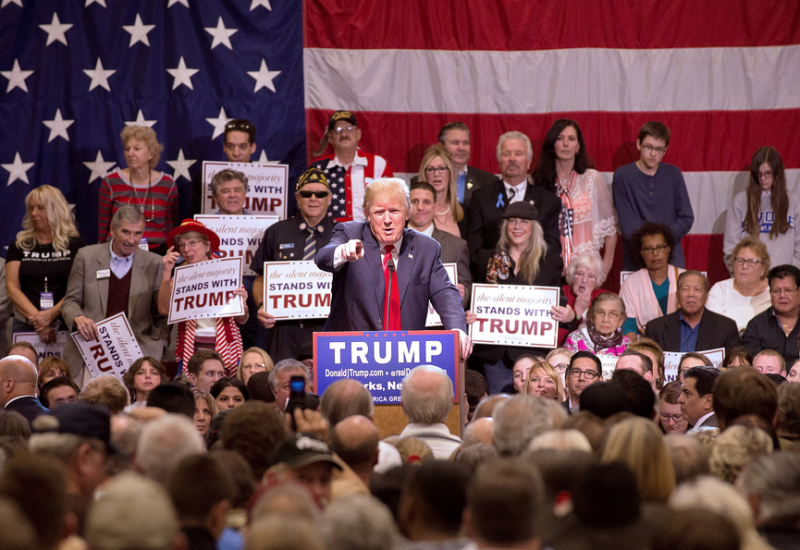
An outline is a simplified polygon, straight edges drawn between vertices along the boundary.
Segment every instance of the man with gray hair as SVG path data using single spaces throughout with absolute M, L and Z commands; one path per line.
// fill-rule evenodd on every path
M 800 454 L 786 451 L 759 455 L 751 459 L 740 474 L 736 482 L 736 486 L 739 492 L 749 503 L 758 529 L 770 545 L 778 549 L 800 547 L 800 528 L 797 523 L 800 519 Z
M 310 376 L 306 366 L 301 362 L 294 359 L 284 359 L 277 363 L 269 375 L 269 382 L 275 396 L 275 403 L 281 413 L 285 412 L 286 407 L 291 391 L 290 384 L 292 376 L 302 376 L 306 384 L 306 401 L 307 408 L 316 409 L 319 402 L 319 395 L 308 392 L 308 388 Z
M 205 453 L 205 443 L 191 420 L 182 415 L 174 414 L 167 414 L 161 418 L 148 422 L 143 429 L 137 445 L 135 456 L 135 469 L 149 478 L 165 486 L 174 467 L 181 459 L 190 454 L 198 454 Z
M 44 407 L 36 396 L 36 390 L 38 375 L 36 368 L 28 359 L 17 355 L 13 355 L 0 359 L 0 407 L 7 411 L 14 411 L 19 413 L 31 423 L 38 416 L 49 413 L 48 409 Z
M 533 184 L 528 177 L 533 155 L 532 147 L 529 139 L 523 132 L 511 131 L 500 136 L 497 147 L 497 156 L 501 173 L 501 178 L 474 191 L 469 209 L 469 232 L 467 237 L 474 274 L 478 275 L 484 271 L 494 252 L 500 236 L 500 230 L 506 208 L 514 202 L 524 201 L 535 205 L 537 212 L 536 219 L 542 227 L 547 248 L 546 256 L 542 263 L 539 279 L 551 286 L 560 286 L 562 267 L 559 222 L 561 203 L 555 194 Z
M 135 206 L 125 205 L 117 210 L 111 222 L 112 239 L 110 243 L 102 243 L 81 248 L 74 261 L 68 282 L 67 292 L 62 304 L 62 315 L 68 330 L 78 332 L 85 341 L 96 341 L 100 338 L 96 323 L 119 313 L 125 313 L 143 355 L 161 359 L 167 342 L 167 333 L 163 317 L 158 313 L 157 300 L 163 269 L 162 258 L 158 255 L 139 248 L 146 224 L 141 213 Z M 68 337 L 63 359 L 71 366 L 76 383 L 81 387 L 88 372 L 76 345 Z
M 494 419 L 493 432 L 495 445 L 502 456 L 519 456 L 528 449 L 529 444 L 535 437 L 548 430 L 553 429 L 553 423 L 552 416 L 544 399 L 535 395 L 519 394 L 499 403 L 494 411 Z
M 453 386 L 449 376 L 441 369 L 432 365 L 420 365 L 412 370 L 403 380 L 401 392 L 401 403 L 403 411 L 410 423 L 401 432 L 400 437 L 414 437 L 428 444 L 436 459 L 447 459 L 462 443 L 461 439 L 451 434 L 445 423 L 453 406 Z

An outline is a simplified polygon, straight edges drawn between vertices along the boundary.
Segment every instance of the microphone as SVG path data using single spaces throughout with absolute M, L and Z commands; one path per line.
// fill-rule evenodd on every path
M 385 324 L 387 331 L 390 326 L 391 305 L 392 287 L 393 277 L 395 270 L 395 264 L 392 257 L 390 255 L 387 265 L 389 271 L 389 275 L 388 290 L 386 300 L 386 317 Z

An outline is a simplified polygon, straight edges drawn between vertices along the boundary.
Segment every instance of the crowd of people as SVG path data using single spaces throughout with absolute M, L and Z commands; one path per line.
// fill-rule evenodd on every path
M 74 331 L 87 341 L 99 339 L 98 322 L 124 311 L 142 354 L 122 377 L 90 375 L 71 337 L 61 357 L 42 358 L 27 341 L 14 343 L 0 363 L 0 526 L 0 550 L 91 548 L 95 550 L 217 550 L 424 548 L 664 548 L 797 548 L 800 543 L 800 250 L 795 226 L 797 201 L 787 193 L 784 169 L 777 151 L 763 146 L 752 158 L 749 186 L 729 208 L 723 252 L 732 277 L 712 284 L 704 273 L 687 268 L 680 242 L 695 219 L 681 171 L 664 161 L 671 133 L 660 121 L 644 124 L 636 141 L 640 159 L 615 171 L 611 192 L 592 162 L 577 121 L 558 119 L 544 137 L 537 165 L 529 136 L 515 130 L 497 138 L 498 177 L 470 166 L 470 131 L 461 121 L 446 124 L 409 185 L 395 177 L 386 159 L 358 148 L 362 133 L 352 112 L 333 112 L 315 160 L 293 186 L 298 212 L 266 230 L 242 286 L 232 294 L 246 306 L 239 316 L 191 320 L 168 326 L 175 266 L 210 261 L 220 252 L 220 237 L 198 220 L 177 220 L 177 190 L 171 177 L 155 170 L 162 148 L 151 128 L 128 127 L 121 133 L 127 166 L 109 174 L 100 188 L 99 244 L 83 243 L 61 191 L 46 184 L 30 192 L 23 227 L 7 251 L 6 290 L 14 310 L 13 333 L 36 333 L 42 343 L 52 343 L 58 330 Z M 464 392 L 437 366 L 417 365 L 402 380 L 404 430 L 391 436 L 376 418 L 371 393 L 361 382 L 347 378 L 319 388 L 313 377 L 314 331 L 422 330 L 430 299 L 446 329 L 459 332 Z M 473 284 L 558 287 L 561 299 L 550 310 L 558 332 L 556 349 L 484 344 L 472 346 L 467 327 L 478 318 L 469 308 Z M 264 262 L 311 261 L 334 274 L 330 318 L 279 321 L 264 301 Z M 247 216 L 248 177 L 235 169 L 224 169 L 207 183 L 221 215 Z M 257 129 L 244 119 L 226 125 L 224 150 L 229 162 L 250 162 Z M 619 294 L 604 289 L 620 236 L 625 273 Z M 293 378 L 305 387 L 305 408 L 289 407 Z M 457 264 L 458 285 L 450 283 L 441 262 Z M 466 410 L 467 424 L 460 425 L 453 398 Z M 713 363 L 705 353 L 722 349 L 724 360 Z M 680 356 L 675 369 L 664 353 Z

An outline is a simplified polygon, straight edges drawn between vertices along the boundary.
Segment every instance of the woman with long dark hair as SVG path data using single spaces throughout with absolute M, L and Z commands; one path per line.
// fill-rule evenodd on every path
M 748 189 L 737 194 L 727 214 L 723 248 L 726 266 L 733 275 L 733 249 L 744 238 L 750 236 L 760 239 L 766 246 L 772 265 L 790 264 L 800 268 L 800 231 L 797 226 L 797 221 L 800 214 L 800 202 L 789 197 L 786 187 L 786 180 L 784 168 L 780 155 L 774 147 L 766 146 L 757 150 L 751 161 Z
M 588 167 L 588 159 L 585 143 L 578 123 L 570 119 L 558 119 L 546 134 L 539 161 L 532 175 L 533 183 L 557 194 L 562 201 L 562 211 L 560 216 L 562 255 L 565 271 L 573 257 L 582 254 L 599 254 L 603 249 L 603 275 L 607 275 L 612 266 L 617 238 L 617 224 L 611 196 L 600 173 Z

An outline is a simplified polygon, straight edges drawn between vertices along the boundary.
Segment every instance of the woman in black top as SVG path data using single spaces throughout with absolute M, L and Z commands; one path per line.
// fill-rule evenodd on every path
M 6 289 L 15 309 L 13 332 L 37 332 L 42 342 L 49 343 L 55 340 L 54 331 L 61 328 L 61 305 L 66 292 L 69 275 L 75 255 L 84 244 L 75 226 L 74 217 L 62 193 L 55 187 L 44 185 L 31 191 L 26 198 L 26 214 L 22 223 L 23 228 L 8 248 L 6 270 Z

